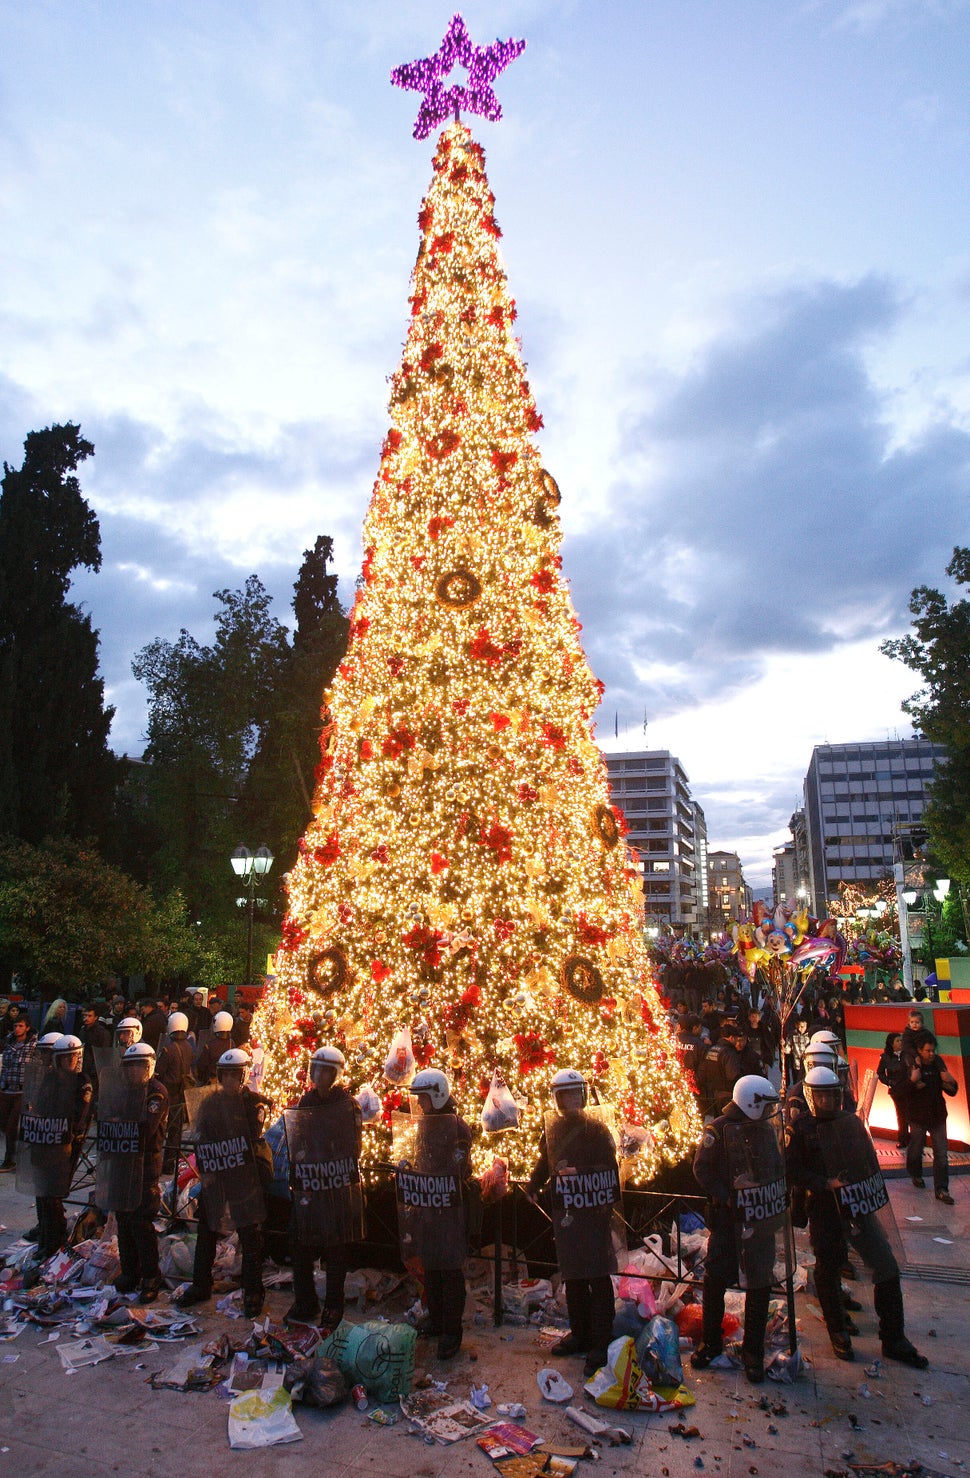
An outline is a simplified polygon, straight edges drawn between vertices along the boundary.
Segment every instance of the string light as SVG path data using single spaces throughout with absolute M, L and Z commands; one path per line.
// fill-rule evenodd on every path
M 641 875 L 610 799 L 605 767 L 593 739 L 592 717 L 603 690 L 590 673 L 561 566 L 557 484 L 542 466 L 533 436 L 542 425 L 525 375 L 481 146 L 455 121 L 439 136 L 432 181 L 420 213 L 421 241 L 412 280 L 410 327 L 390 398 L 391 422 L 364 527 L 365 555 L 347 654 L 325 699 L 313 817 L 289 880 L 289 909 L 273 982 L 254 1021 L 254 1037 L 266 1048 L 265 1090 L 282 1105 L 301 1091 L 308 1052 L 322 1040 L 343 1048 L 354 1088 L 370 1082 L 382 1099 L 385 1126 L 402 1093 L 382 1072 L 396 1030 L 410 1029 L 417 1063 L 447 1071 L 463 1116 L 475 1123 L 496 1068 L 521 1104 L 519 1127 L 479 1141 L 478 1164 L 500 1153 L 518 1177 L 535 1161 L 550 1075 L 560 1066 L 578 1066 L 625 1121 L 635 1183 L 682 1159 L 699 1137 L 700 1121 L 652 980 L 644 943 Z M 386 1128 L 366 1135 L 365 1161 L 387 1158 Z

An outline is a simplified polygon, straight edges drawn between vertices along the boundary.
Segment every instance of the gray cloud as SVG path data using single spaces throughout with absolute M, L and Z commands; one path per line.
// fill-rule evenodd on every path
M 865 355 L 872 341 L 892 330 L 903 310 L 890 283 L 870 276 L 851 286 L 822 282 L 787 291 L 752 309 L 753 327 L 724 337 L 710 348 L 702 363 L 630 424 L 622 466 L 600 525 L 566 543 L 565 555 L 594 668 L 610 687 L 610 702 L 644 705 L 658 718 L 724 695 L 756 677 L 768 652 L 823 653 L 849 640 L 877 639 L 906 625 L 908 593 L 918 582 L 939 580 L 953 544 L 965 537 L 970 475 L 970 436 L 953 424 L 937 423 L 906 447 L 891 450 L 885 406 L 866 368 Z M 683 671 L 661 680 L 644 679 L 641 666 L 653 660 Z M 650 449 L 651 471 L 641 470 L 637 447 Z

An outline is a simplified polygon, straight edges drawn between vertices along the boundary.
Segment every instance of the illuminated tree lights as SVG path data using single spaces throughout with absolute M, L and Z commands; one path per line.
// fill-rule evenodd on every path
M 286 1104 L 302 1087 L 307 1053 L 325 1039 L 346 1052 L 354 1086 L 372 1085 L 382 1100 L 385 1124 L 405 1089 L 386 1056 L 398 1028 L 409 1028 L 417 1066 L 434 1065 L 450 1074 L 464 1116 L 477 1120 L 496 1068 L 521 1104 L 519 1126 L 483 1141 L 520 1176 L 534 1163 L 549 1075 L 560 1066 L 579 1066 L 634 1130 L 636 1181 L 683 1157 L 699 1135 L 699 1119 L 654 988 L 642 940 L 642 887 L 591 731 L 601 688 L 588 669 L 559 557 L 558 487 L 541 465 L 532 435 L 542 427 L 513 330 L 516 308 L 508 294 L 482 149 L 457 121 L 438 138 L 433 179 L 419 216 L 421 239 L 412 281 L 410 326 L 390 400 L 391 421 L 364 530 L 365 555 L 346 657 L 325 699 L 313 817 L 289 880 L 289 904 L 273 983 L 256 1016 L 254 1036 L 266 1049 L 265 1091 Z M 379 1127 L 367 1135 L 365 1156 L 386 1157 L 386 1136 Z

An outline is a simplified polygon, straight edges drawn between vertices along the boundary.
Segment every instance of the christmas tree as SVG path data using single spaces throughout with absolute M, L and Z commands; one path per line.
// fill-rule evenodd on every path
M 541 425 L 514 330 L 516 307 L 508 292 L 483 150 L 457 119 L 438 138 L 430 187 L 418 217 L 421 237 L 412 280 L 410 324 L 390 400 L 390 424 L 364 529 L 365 554 L 346 656 L 323 703 L 314 815 L 289 878 L 289 906 L 273 981 L 255 1019 L 253 1036 L 266 1048 L 265 1091 L 284 1104 L 301 1089 L 308 1053 L 325 1040 L 346 1052 L 354 1087 L 371 1083 L 381 1100 L 385 1125 L 407 1091 L 387 1053 L 401 1028 L 409 1029 L 416 1066 L 438 1066 L 450 1076 L 462 1115 L 476 1122 L 496 1070 L 519 1103 L 519 1125 L 487 1141 L 518 1176 L 534 1164 L 549 1078 L 559 1067 L 578 1067 L 629 1127 L 635 1181 L 684 1156 L 699 1135 L 699 1119 L 653 985 L 643 941 L 642 883 L 593 738 L 593 716 L 603 689 L 589 671 L 561 565 L 558 484 L 542 464 L 534 438 Z M 469 89 L 440 90 L 440 72 L 465 34 L 457 16 L 438 56 L 399 70 L 398 80 L 426 91 L 418 134 L 460 106 L 498 116 L 490 83 L 503 63 L 497 47 L 468 56 Z M 386 1159 L 387 1141 L 378 1124 L 364 1155 Z

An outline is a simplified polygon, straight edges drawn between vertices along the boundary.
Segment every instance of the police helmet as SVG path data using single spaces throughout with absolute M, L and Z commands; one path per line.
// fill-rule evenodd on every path
M 824 1120 L 835 1118 L 842 1109 L 843 1089 L 842 1084 L 836 1072 L 827 1067 L 819 1066 L 811 1070 L 804 1079 L 804 1091 L 806 1104 L 814 1117 Z
M 229 1034 L 232 1030 L 234 1023 L 232 1015 L 227 1011 L 218 1011 L 213 1018 L 212 1031 L 216 1034 Z
M 122 1057 L 122 1064 L 129 1064 L 134 1063 L 147 1065 L 149 1079 L 155 1073 L 156 1055 L 150 1044 L 143 1042 L 135 1042 L 128 1047 Z
M 177 1011 L 170 1014 L 167 1024 L 167 1028 L 170 1035 L 180 1032 L 187 1033 L 189 1026 L 188 1017 L 184 1012 Z
M 586 1080 L 582 1073 L 575 1069 L 560 1069 L 551 1080 L 550 1088 L 558 1109 L 559 1106 L 559 1092 L 566 1090 L 578 1089 L 582 1091 L 582 1102 L 584 1107 L 587 1101 L 588 1093 Z
M 451 1086 L 446 1075 L 438 1069 L 424 1069 L 416 1075 L 409 1086 L 408 1091 L 411 1095 L 428 1094 L 433 1108 L 438 1111 L 445 1106 L 451 1096 Z
M 142 1022 L 137 1018 L 130 1016 L 126 1016 L 119 1021 L 116 1028 L 116 1035 L 120 1038 L 123 1032 L 127 1032 L 131 1034 L 129 1045 L 140 1042 L 143 1034 Z
M 335 1082 L 346 1065 L 346 1060 L 343 1053 L 337 1048 L 331 1045 L 323 1045 L 312 1054 L 309 1064 L 309 1076 L 314 1083 L 318 1082 L 329 1072 L 329 1081 L 331 1085 Z
M 53 1055 L 55 1059 L 62 1058 L 76 1058 L 76 1070 L 80 1070 L 80 1064 L 83 1053 L 83 1042 L 77 1037 L 70 1034 L 59 1035 L 53 1046 Z
M 734 1104 L 751 1120 L 760 1120 L 771 1107 L 779 1102 L 778 1092 L 767 1078 L 756 1074 L 748 1074 L 738 1079 L 734 1086 L 732 1096 Z

